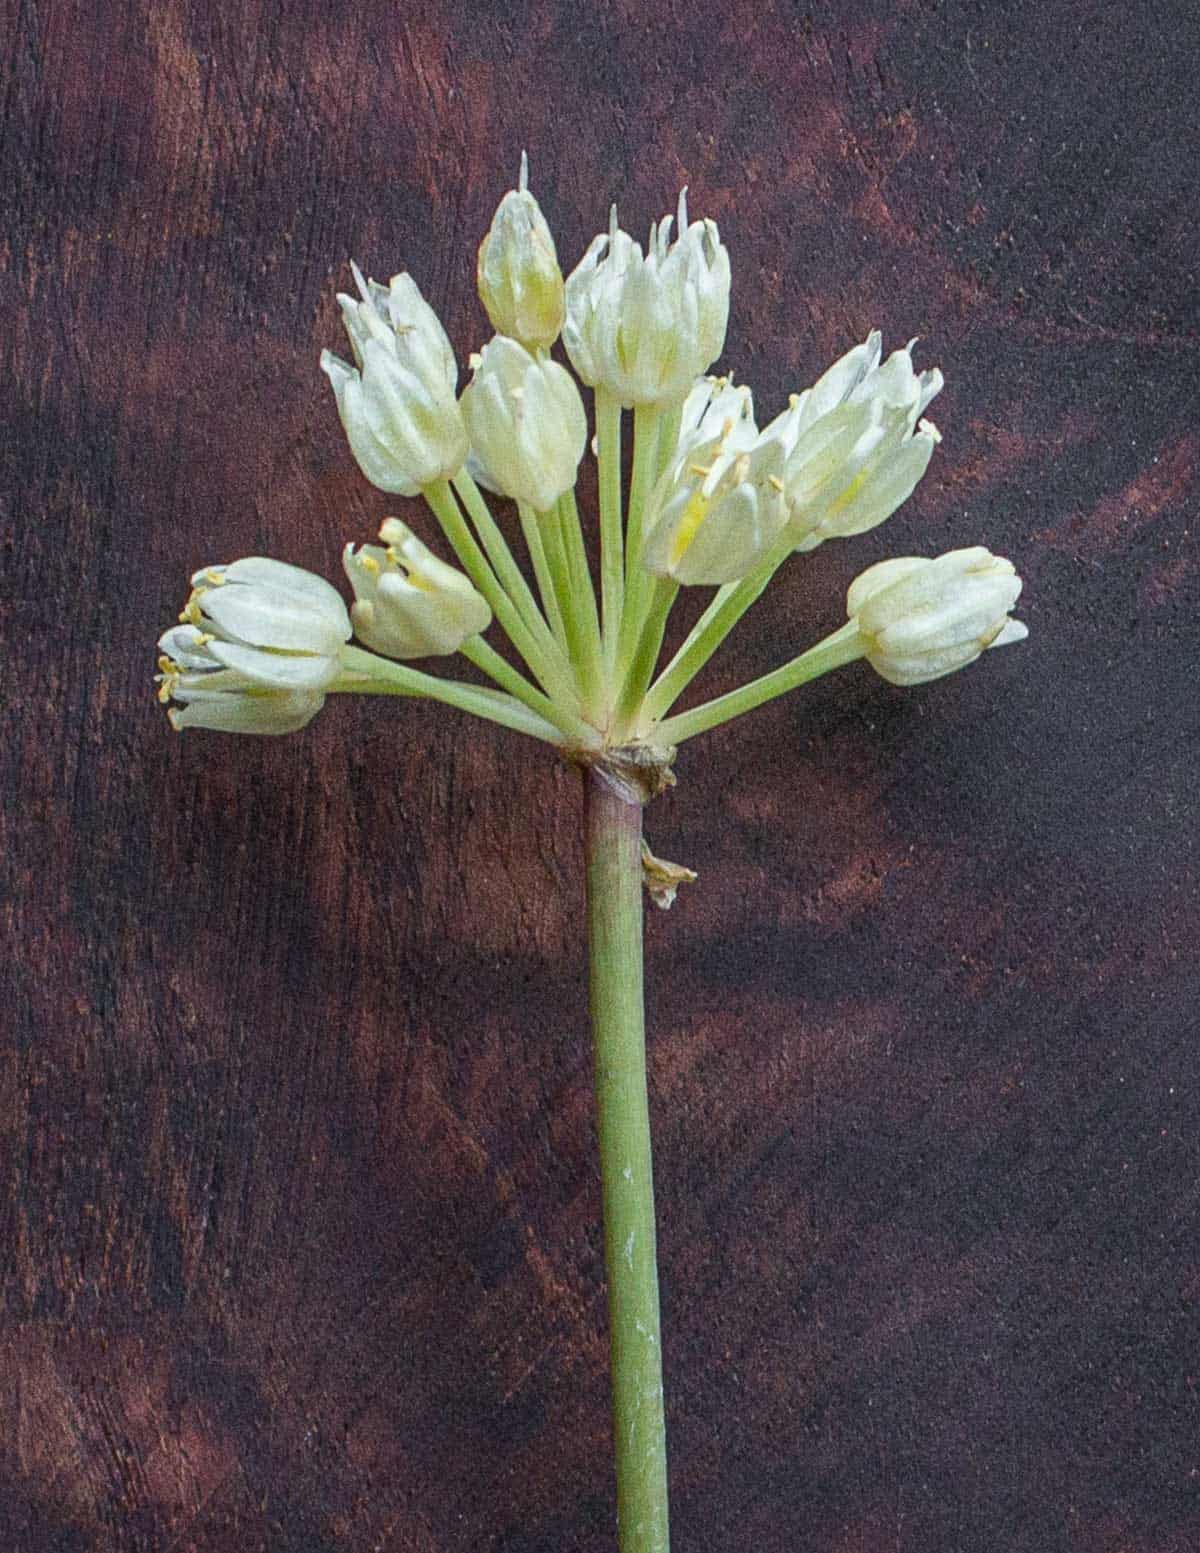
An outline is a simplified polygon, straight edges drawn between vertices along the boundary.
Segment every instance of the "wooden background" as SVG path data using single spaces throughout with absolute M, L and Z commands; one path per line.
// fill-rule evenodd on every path
M 430 3 L 308 0 L 4 0 L 0 222 L 3 311 L 4 929 L 0 1193 L 0 1549 L 177 1553 L 595 1553 L 612 1547 L 603 1294 L 585 1014 L 578 779 L 537 746 L 438 708 L 338 701 L 302 735 L 277 742 L 170 733 L 152 694 L 153 649 L 198 565 L 261 551 L 337 576 L 340 547 L 404 506 L 368 488 L 350 460 L 316 356 L 341 342 L 334 297 L 352 255 L 377 276 L 410 267 L 464 354 L 484 339 L 473 252 L 523 148 L 569 267 L 617 199 L 633 230 L 672 207 L 679 184 L 722 225 L 736 273 L 727 356 L 767 415 L 874 324 L 945 369 L 941 449 L 917 497 L 882 530 L 789 565 L 703 684 L 707 694 L 765 670 L 836 624 L 849 578 L 879 556 L 985 542 L 1021 566 L 1031 640 L 941 684 L 901 693 L 858 666 L 685 749 L 678 788 L 647 816 L 655 850 L 699 868 L 701 881 L 647 932 L 676 1547 L 686 1553 L 1184 1553 L 1200 1548 L 1196 760 L 1198 735 L 1196 13 L 1193 1 L 967 0 Z

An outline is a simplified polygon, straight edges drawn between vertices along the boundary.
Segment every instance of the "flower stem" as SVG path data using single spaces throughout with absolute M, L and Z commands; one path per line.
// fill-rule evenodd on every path
M 434 699 L 551 744 L 562 745 L 562 731 L 509 695 L 486 688 L 437 677 L 355 647 L 345 647 L 342 653 L 344 672 L 330 688 L 334 692 L 411 696 Z
M 553 636 L 530 588 L 519 568 L 498 525 L 493 518 L 485 498 L 464 467 L 454 478 L 453 485 L 474 524 L 488 558 L 502 586 L 512 601 L 523 622 L 540 645 L 552 658 L 556 654 Z
M 646 1073 L 643 994 L 641 807 L 600 770 L 592 766 L 585 771 L 586 892 L 596 1095 L 603 1196 L 610 1328 L 613 1427 L 616 1464 L 619 1553 L 666 1553 L 669 1548 L 666 1461 L 655 1222 Z
M 537 582 L 543 608 L 555 639 L 564 653 L 569 656 L 569 644 L 541 531 L 539 516 L 524 502 L 518 504 L 520 521 Z
M 836 668 L 863 657 L 863 648 L 856 622 L 852 621 L 787 664 L 737 689 L 660 723 L 655 730 L 655 738 L 665 743 L 677 744 L 688 738 L 717 726 Z
M 571 588 L 572 607 L 576 614 L 582 658 L 579 664 L 579 673 L 586 702 L 594 713 L 605 694 L 605 681 L 600 622 L 574 489 L 563 494 L 558 503 L 560 525 Z
M 595 737 L 595 730 L 578 718 L 572 715 L 538 690 L 502 657 L 479 635 L 464 641 L 460 649 L 461 654 L 512 696 L 558 728 L 575 744 L 585 746 Z
M 624 682 L 640 637 L 653 579 L 641 564 L 644 533 L 645 509 L 656 478 L 660 427 L 663 413 L 655 406 L 638 406 L 634 413 L 634 454 L 626 522 L 624 595 L 620 628 L 614 664 L 613 683 L 619 688 Z
M 614 663 L 624 595 L 623 525 L 621 475 L 621 430 L 622 410 L 619 400 L 608 390 L 598 386 L 595 395 L 596 436 L 597 443 L 601 539 L 601 573 L 603 636 L 605 662 L 610 674 Z
M 544 641 L 534 637 L 496 575 L 462 515 L 449 481 L 441 480 L 424 489 L 423 494 L 438 520 L 447 539 L 472 582 L 489 604 L 499 624 L 517 651 L 550 696 L 569 709 L 579 703 L 569 666 L 547 628 Z
M 645 700 L 643 721 L 653 721 L 662 717 L 721 644 L 736 624 L 762 593 L 778 568 L 794 548 L 794 542 L 786 532 L 755 568 L 738 581 L 722 585 L 667 667 L 650 688 Z
M 654 577 L 650 601 L 624 683 L 620 688 L 615 711 L 615 725 L 618 739 L 636 721 L 660 653 L 668 616 L 679 590 L 679 584 L 671 579 Z

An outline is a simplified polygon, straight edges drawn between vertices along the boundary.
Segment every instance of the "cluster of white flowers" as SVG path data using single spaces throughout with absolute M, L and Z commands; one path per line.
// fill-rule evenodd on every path
M 434 556 L 403 522 L 386 519 L 377 545 L 345 546 L 344 567 L 356 598 L 349 611 L 329 583 L 281 562 L 252 558 L 198 572 L 180 623 L 161 638 L 160 692 L 175 725 L 280 734 L 304 725 L 333 690 L 439 697 L 579 753 L 685 737 L 842 662 L 864 658 L 895 685 L 933 680 L 1026 633 L 1010 616 L 1021 585 L 1011 565 L 979 548 L 883 562 L 861 574 L 848 593 L 848 626 L 763 680 L 690 713 L 668 717 L 672 704 L 788 556 L 877 527 L 914 491 L 941 436 L 923 415 L 943 384 L 939 370 L 915 371 L 911 344 L 884 358 L 878 331 L 850 349 L 760 431 L 750 389 L 708 372 L 724 347 L 730 296 L 730 259 L 713 220 L 689 221 L 684 190 L 675 217 L 652 226 L 645 250 L 612 219 L 565 281 L 523 157 L 519 187 L 505 195 L 478 253 L 478 292 L 496 333 L 470 360 L 472 377 L 460 394 L 456 356 L 439 320 L 408 273 L 380 286 L 352 266 L 358 295 L 338 297 L 354 363 L 321 354 L 351 450 L 365 476 L 380 491 L 425 499 L 462 570 Z M 601 598 L 598 604 L 574 487 L 589 442 L 588 412 L 574 377 L 549 354 L 559 340 L 579 380 L 593 392 L 598 469 Z M 680 650 L 655 680 L 668 611 L 681 584 L 719 590 Z M 401 666 L 401 660 L 461 653 L 494 684 L 487 690 Z M 516 503 L 529 566 L 519 564 L 480 487 Z M 622 420 L 633 411 L 633 473 L 627 494 L 621 489 Z M 522 673 L 481 639 L 494 619 L 524 664 Z

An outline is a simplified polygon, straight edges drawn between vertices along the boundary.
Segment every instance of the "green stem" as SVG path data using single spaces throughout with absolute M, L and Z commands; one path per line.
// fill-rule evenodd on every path
M 794 539 L 787 531 L 747 576 L 720 588 L 663 673 L 650 689 L 645 699 L 644 720 L 651 721 L 661 718 L 717 649 L 744 614 L 761 595 L 776 571 L 794 548 Z
M 856 622 L 851 621 L 837 632 L 785 665 L 737 689 L 660 723 L 655 730 L 656 741 L 676 745 L 695 735 L 717 726 L 834 669 L 861 658 L 864 653 Z
M 577 621 L 581 660 L 578 667 L 586 703 L 595 715 L 605 694 L 605 682 L 600 625 L 592 579 L 574 489 L 559 498 L 558 506 L 560 525 L 571 588 L 571 607 Z
M 530 683 L 479 635 L 464 641 L 460 649 L 461 654 L 510 694 L 544 719 L 560 729 L 575 745 L 588 744 L 594 740 L 595 730 L 560 707 Z
M 544 610 L 554 636 L 564 654 L 569 655 L 568 640 L 544 544 L 539 517 L 526 503 L 517 503 L 520 521 L 537 582 Z
M 597 388 L 595 398 L 601 537 L 601 583 L 604 657 L 610 676 L 614 664 L 624 595 L 623 525 L 621 475 L 621 434 L 622 408 L 616 396 L 602 388 Z
M 531 590 L 515 560 L 502 532 L 494 519 L 483 495 L 464 467 L 454 478 L 452 483 L 462 500 L 481 540 L 485 551 L 504 589 L 513 602 L 523 622 L 544 651 L 552 657 L 556 649 L 553 636 Z
M 510 597 L 500 583 L 460 511 L 457 500 L 448 481 L 441 480 L 424 489 L 423 493 L 456 555 L 473 583 L 490 605 L 500 626 L 548 694 L 569 709 L 578 705 L 578 696 L 568 666 L 547 628 L 545 641 L 535 638 L 521 617 Z
M 355 647 L 345 647 L 342 654 L 342 661 L 346 672 L 329 688 L 334 692 L 365 694 L 389 694 L 434 699 L 543 741 L 562 746 L 562 731 L 513 698 L 496 691 L 434 676 Z
M 623 684 L 620 688 L 614 719 L 617 741 L 622 740 L 632 724 L 638 720 L 638 715 L 660 653 L 668 617 L 679 590 L 679 584 L 672 579 L 656 577 L 640 635 Z
M 595 1083 L 603 1195 L 612 1377 L 612 1405 L 620 1553 L 669 1553 L 666 1459 L 655 1222 L 645 1055 L 642 926 L 641 807 L 594 766 L 585 771 L 585 833 L 590 992 L 595 1061 Z
M 626 527 L 624 600 L 614 668 L 614 682 L 619 685 L 623 683 L 641 634 L 652 578 L 642 565 L 641 558 L 644 535 L 645 509 L 656 478 L 660 427 L 663 413 L 655 406 L 637 406 L 634 412 L 634 455 Z

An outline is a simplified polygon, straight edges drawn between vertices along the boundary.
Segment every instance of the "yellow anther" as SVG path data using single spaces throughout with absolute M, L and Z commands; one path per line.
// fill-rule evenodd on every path
M 361 555 L 358 559 L 361 569 L 373 575 L 378 576 L 381 569 L 379 564 L 371 555 Z
M 768 484 L 776 491 L 781 494 L 785 491 L 785 486 L 783 481 L 778 476 L 772 475 L 768 477 Z
M 226 580 L 223 572 L 216 568 L 208 568 L 205 573 L 206 578 L 212 585 L 217 586 L 223 585 Z
M 713 465 L 705 466 L 694 463 L 687 466 L 687 472 L 691 475 L 702 480 L 707 478 L 712 470 Z

